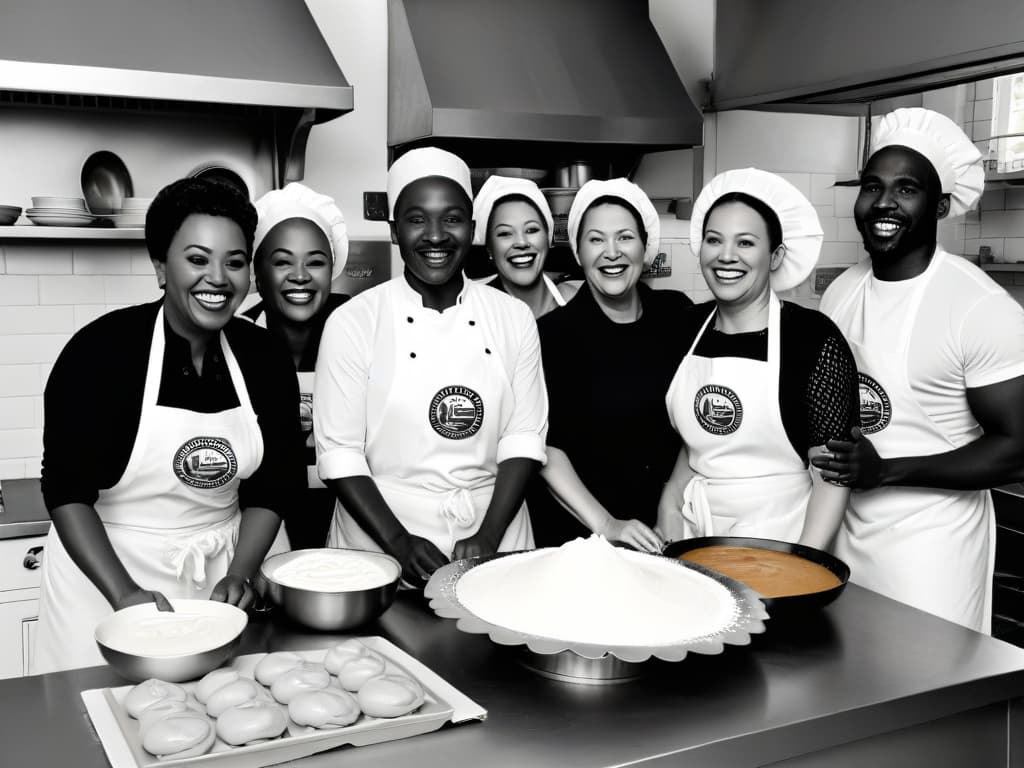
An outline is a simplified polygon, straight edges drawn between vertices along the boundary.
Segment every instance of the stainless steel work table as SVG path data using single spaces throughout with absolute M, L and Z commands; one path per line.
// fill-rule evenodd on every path
M 324 753 L 298 762 L 305 768 L 383 766 L 520 768 L 629 765 L 730 766 L 901 766 L 976 768 L 1024 765 L 1021 743 L 1024 734 L 1017 697 L 1024 695 L 1024 650 L 961 628 L 851 584 L 836 603 L 802 622 L 774 623 L 748 647 L 728 647 L 720 657 L 691 656 L 677 664 L 654 663 L 646 678 L 617 685 L 585 686 L 547 680 L 520 667 L 514 650 L 495 646 L 487 637 L 462 634 L 453 621 L 436 619 L 417 594 L 405 594 L 365 633 L 385 635 L 490 710 L 488 719 L 401 741 Z M 106 766 L 105 757 L 88 721 L 78 693 L 84 689 L 124 684 L 109 668 L 100 667 L 0 682 L 0 766 Z M 328 646 L 335 638 L 256 617 L 246 631 L 241 653 Z

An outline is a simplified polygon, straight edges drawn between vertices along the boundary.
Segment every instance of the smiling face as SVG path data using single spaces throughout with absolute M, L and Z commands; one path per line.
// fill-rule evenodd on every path
M 549 245 L 549 236 L 543 219 L 534 206 L 524 200 L 506 200 L 495 205 L 491 214 L 486 246 L 503 281 L 526 287 L 534 285 L 541 277 Z
M 183 337 L 190 340 L 219 332 L 229 321 L 248 292 L 250 277 L 250 268 L 245 238 L 239 225 L 227 217 L 204 214 L 191 214 L 185 218 L 169 245 L 165 261 L 153 261 L 159 280 L 165 287 L 164 313 L 172 328 Z
M 291 323 L 300 325 L 309 322 L 325 306 L 330 293 L 332 266 L 330 245 L 327 236 L 318 226 L 308 219 L 292 218 L 279 223 L 272 228 L 258 248 L 255 260 L 256 285 L 268 311 Z
M 878 151 L 869 160 L 861 175 L 860 191 L 854 205 L 854 215 L 857 227 L 863 238 L 865 248 L 874 260 L 897 261 L 908 255 L 917 253 L 929 256 L 936 242 L 937 221 L 948 213 L 949 198 L 942 194 L 936 173 L 927 159 L 915 151 L 900 146 L 891 146 Z
M 781 261 L 784 250 L 781 245 L 772 251 L 767 223 L 758 212 L 742 202 L 728 202 L 712 209 L 706 220 L 704 236 L 699 251 L 699 261 L 702 274 L 710 289 L 719 303 L 742 306 L 763 298 L 769 289 L 770 273 Z
M 634 291 L 643 271 L 645 246 L 640 235 L 640 229 L 633 213 L 624 207 L 613 203 L 601 203 L 590 208 L 586 211 L 580 224 L 578 254 L 585 279 L 593 290 L 610 299 L 619 299 L 627 296 Z
M 472 242 L 473 223 L 471 203 L 463 188 L 449 178 L 432 176 L 419 179 L 406 186 L 399 196 L 391 225 L 393 242 L 398 245 L 409 283 L 421 294 L 455 282 L 461 283 L 461 268 Z

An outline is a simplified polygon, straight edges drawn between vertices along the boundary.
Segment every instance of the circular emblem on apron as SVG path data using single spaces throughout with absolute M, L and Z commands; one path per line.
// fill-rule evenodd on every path
M 467 438 L 477 433 L 481 426 L 484 413 L 484 407 L 481 397 L 474 391 L 466 387 L 456 385 L 443 388 L 434 396 L 430 404 L 429 415 L 429 423 L 437 433 L 446 438 L 456 440 Z
M 235 478 L 238 469 L 237 459 L 229 442 L 219 437 L 196 437 L 183 444 L 176 452 L 173 461 L 173 470 L 180 481 L 191 487 L 199 489 L 212 489 L 221 487 Z
M 313 398 L 312 393 L 300 392 L 299 413 L 299 419 L 302 432 L 306 434 L 312 431 L 313 427 Z
M 742 422 L 743 410 L 740 400 L 734 391 L 727 387 L 716 385 L 705 385 L 699 389 L 695 396 L 694 405 L 695 416 L 698 422 L 707 432 L 717 435 L 725 435 L 736 431 Z
M 891 405 L 887 394 L 882 386 L 873 378 L 863 373 L 858 372 L 861 430 L 866 434 L 877 433 L 889 425 L 891 418 Z

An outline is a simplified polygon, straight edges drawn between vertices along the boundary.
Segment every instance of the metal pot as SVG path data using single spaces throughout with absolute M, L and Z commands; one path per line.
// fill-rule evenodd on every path
M 565 188 L 578 188 L 593 178 L 593 169 L 592 164 L 588 161 L 573 161 L 559 165 L 555 170 L 554 177 L 555 182 L 554 186 Z

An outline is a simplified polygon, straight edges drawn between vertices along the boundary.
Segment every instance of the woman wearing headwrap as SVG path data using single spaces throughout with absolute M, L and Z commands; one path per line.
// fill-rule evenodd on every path
M 145 241 L 165 296 L 157 302 L 112 311 L 79 330 L 62 350 L 46 385 L 42 491 L 53 522 L 42 567 L 39 626 L 32 660 L 33 674 L 104 663 L 93 638 L 96 624 L 117 609 L 150 601 L 168 609 L 167 598 L 207 598 L 246 607 L 254 596 L 250 580 L 267 553 L 288 549 L 280 524 L 293 494 L 304 485 L 300 436 L 293 409 L 298 387 L 286 354 L 265 332 L 233 316 L 250 285 L 250 252 L 257 215 L 249 201 L 230 185 L 196 178 L 179 180 L 161 190 L 146 213 Z
M 937 220 L 969 211 L 983 192 L 982 158 L 975 145 L 954 122 L 930 109 L 899 109 L 882 117 L 873 135 L 872 154 L 863 171 L 853 214 L 870 258 L 848 269 L 827 290 L 820 305 L 849 339 L 859 368 L 862 427 L 852 437 L 828 444 L 829 454 L 814 460 L 827 476 L 852 487 L 849 512 L 837 538 L 836 553 L 850 564 L 854 581 L 894 598 L 981 631 L 989 631 L 995 546 L 993 504 L 989 488 L 1024 479 L 1024 309 L 980 269 L 937 245 Z
M 355 296 L 327 319 L 316 369 L 314 426 L 320 475 L 340 499 L 330 533 L 330 545 L 384 550 L 399 559 L 407 582 L 421 582 L 450 559 L 532 547 L 533 539 L 523 500 L 525 484 L 543 460 L 548 408 L 535 321 L 525 303 L 466 278 L 461 268 L 471 245 L 473 226 L 469 168 L 456 155 L 435 148 L 419 148 L 402 155 L 389 169 L 387 185 L 392 236 L 404 262 L 404 274 Z
M 547 464 L 541 473 L 549 488 L 531 488 L 529 504 L 538 546 L 555 546 L 592 531 L 650 552 L 660 550 L 662 541 L 652 529 L 656 521 L 658 499 L 679 448 L 679 438 L 670 427 L 663 396 L 685 350 L 675 343 L 674 331 L 691 301 L 679 291 L 653 290 L 639 281 L 644 268 L 652 263 L 659 250 L 659 219 L 652 203 L 638 186 L 623 178 L 587 182 L 575 196 L 568 218 L 569 241 L 587 282 L 564 308 L 543 317 L 539 324 L 551 409 Z
M 334 495 L 318 477 L 312 429 L 313 381 L 316 360 L 324 325 L 330 313 L 350 298 L 344 294 L 331 293 L 331 282 L 342 274 L 348 253 L 347 229 L 341 212 L 331 197 L 318 193 L 295 181 L 282 189 L 268 192 L 255 203 L 258 217 L 253 246 L 255 284 L 262 300 L 241 314 L 266 329 L 290 350 L 299 383 L 299 418 L 307 448 L 307 492 L 296 497 L 284 522 L 293 549 L 324 546 L 334 508 Z
M 554 236 L 553 218 L 547 200 L 535 183 L 529 180 L 492 175 L 485 182 L 474 200 L 474 245 L 485 245 L 498 273 L 488 284 L 527 303 L 536 318 L 564 305 L 578 290 L 578 283 L 555 283 L 544 271 L 545 261 Z
M 684 443 L 662 499 L 658 523 L 667 538 L 728 535 L 760 537 L 801 543 L 820 548 L 829 545 L 845 509 L 849 490 L 826 482 L 809 465 L 810 458 L 823 452 L 826 441 L 847 435 L 858 422 L 856 369 L 849 348 L 834 324 L 819 312 L 778 300 L 777 292 L 796 287 L 808 277 L 817 260 L 823 236 L 814 208 L 792 184 L 773 174 L 751 168 L 718 174 L 702 191 L 693 208 L 690 242 L 715 301 L 694 307 L 682 330 L 689 347 L 665 398 L 674 425 Z

